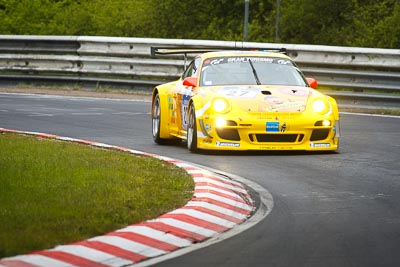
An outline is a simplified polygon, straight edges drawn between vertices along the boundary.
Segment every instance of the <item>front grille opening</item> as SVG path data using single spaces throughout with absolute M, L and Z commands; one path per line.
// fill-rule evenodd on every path
M 249 134 L 249 138 L 251 142 L 254 142 L 254 138 L 252 134 Z
M 304 134 L 300 134 L 298 140 L 298 142 L 302 142 L 303 138 L 304 138 Z
M 314 126 L 330 126 L 331 124 L 332 123 L 328 120 L 319 120 L 321 121 L 316 121 L 314 125 Z M 325 125 L 324 124 L 325 122 Z
M 240 141 L 240 137 L 237 130 L 237 129 L 218 128 L 217 128 L 217 133 L 220 138 L 223 139 L 234 141 Z
M 324 140 L 328 137 L 330 130 L 331 129 L 320 129 L 316 130 L 313 130 L 312 135 L 311 133 L 310 141 L 315 141 Z
M 227 126 L 237 126 L 237 123 L 236 122 L 231 120 L 227 120 L 226 123 Z
M 256 135 L 257 142 L 264 143 L 270 143 L 274 142 L 283 143 L 291 143 L 296 142 L 298 135 L 296 134 L 256 134 L 255 137 Z

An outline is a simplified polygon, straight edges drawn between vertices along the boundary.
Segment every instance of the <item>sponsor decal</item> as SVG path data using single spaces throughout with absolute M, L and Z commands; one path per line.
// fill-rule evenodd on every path
M 266 122 L 266 132 L 279 132 L 279 122 Z
M 218 141 L 216 142 L 216 146 L 221 147 L 240 147 L 240 143 L 223 142 L 222 142 Z
M 212 139 L 208 138 L 206 138 L 201 141 L 205 144 L 211 144 L 212 143 Z
M 218 89 L 217 93 L 222 96 L 229 98 L 254 98 L 258 95 L 260 90 L 257 88 L 253 88 L 242 86 L 238 86 L 236 87 L 223 87 L 219 89 Z
M 284 122 L 282 126 L 280 131 L 283 132 L 285 132 L 287 127 L 286 122 Z
M 228 63 L 235 63 L 250 62 L 248 61 L 255 62 L 265 62 L 270 63 L 274 62 L 274 59 L 272 58 L 253 57 L 231 57 L 233 58 L 228 58 Z M 278 63 L 281 64 L 283 63 Z
M 329 144 L 331 143 L 310 143 L 310 147 L 313 148 L 324 148 L 332 146 Z
M 182 96 L 181 114 L 182 122 L 182 126 L 184 130 L 187 130 L 188 120 L 188 105 L 190 98 L 190 94 L 186 94 Z
M 281 64 L 284 65 L 291 64 L 291 62 L 289 60 L 285 59 L 279 59 L 277 62 L 277 64 Z
M 295 111 L 299 112 L 305 108 L 305 104 L 302 102 L 287 102 L 285 103 L 278 104 L 268 107 L 267 110 L 270 111 L 282 111 L 280 112 L 287 111 Z
M 213 65 L 217 65 L 224 61 L 224 59 L 223 58 L 219 58 L 217 59 L 211 60 L 210 64 Z
M 262 57 L 236 56 L 238 57 L 232 56 L 234 57 L 223 57 L 207 59 L 203 62 L 203 66 L 214 65 L 230 63 L 248 63 L 246 62 L 259 63 L 277 64 L 284 65 L 289 65 L 293 66 L 293 62 L 291 60 L 279 58 Z
M 270 95 L 265 97 L 264 97 L 263 101 L 265 101 L 263 102 L 269 105 L 273 105 L 282 104 L 288 101 L 288 99 L 276 96 Z

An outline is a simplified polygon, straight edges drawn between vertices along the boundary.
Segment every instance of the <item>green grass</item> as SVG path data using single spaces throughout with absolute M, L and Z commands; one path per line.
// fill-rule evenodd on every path
M 154 218 L 183 205 L 192 197 L 194 185 L 192 178 L 183 170 L 169 163 L 149 157 L 136 156 L 125 152 L 91 147 L 80 144 L 15 134 L 3 133 L 0 137 L 0 258 L 52 247 L 56 245 L 73 242 L 109 232 L 143 220 Z

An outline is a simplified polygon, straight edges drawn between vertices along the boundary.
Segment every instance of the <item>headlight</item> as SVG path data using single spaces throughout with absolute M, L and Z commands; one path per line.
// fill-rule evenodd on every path
M 317 113 L 321 113 L 328 110 L 328 106 L 325 101 L 322 100 L 322 99 L 318 99 L 316 100 L 312 103 L 312 107 L 313 111 Z
M 226 120 L 222 118 L 217 118 L 215 122 L 215 126 L 218 128 L 220 128 L 226 126 Z
M 213 110 L 219 113 L 227 113 L 229 110 L 229 105 L 228 101 L 222 98 L 218 98 L 214 100 L 212 106 Z
M 331 124 L 332 123 L 328 120 L 323 120 L 322 123 L 323 126 L 330 126 Z

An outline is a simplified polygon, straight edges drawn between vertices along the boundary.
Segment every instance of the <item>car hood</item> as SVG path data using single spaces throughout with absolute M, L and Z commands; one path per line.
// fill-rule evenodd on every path
M 313 90 L 307 87 L 291 86 L 220 86 L 212 88 L 212 90 L 216 97 L 223 97 L 229 100 L 233 106 L 247 112 L 302 112 L 305 110 L 309 96 L 312 94 Z

